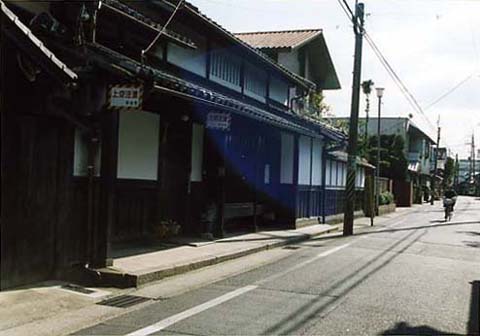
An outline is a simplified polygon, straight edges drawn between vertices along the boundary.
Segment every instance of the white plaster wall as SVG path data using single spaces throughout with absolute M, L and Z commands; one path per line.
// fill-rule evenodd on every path
M 294 150 L 294 136 L 290 134 L 282 132 L 281 137 L 281 152 L 280 183 L 285 184 L 293 184 Z
M 298 181 L 299 185 L 310 185 L 311 173 L 311 154 L 312 147 L 311 138 L 304 136 L 300 136 L 299 141 L 299 158 L 298 156 L 299 163 L 299 167 L 298 172 L 299 176 Z
M 298 51 L 294 51 L 292 52 L 279 52 L 278 55 L 278 63 L 279 63 L 292 72 L 296 74 L 300 75 L 300 63 L 298 57 Z
M 192 182 L 201 182 L 202 180 L 203 151 L 204 145 L 204 129 L 203 125 L 194 123 L 192 126 L 192 141 L 191 164 L 191 175 L 190 177 Z
M 317 139 L 313 139 L 312 168 L 312 185 L 317 186 L 321 186 L 322 184 L 322 162 L 323 144 L 321 140 Z
M 121 111 L 119 121 L 118 167 L 117 172 L 118 178 L 148 180 L 157 180 L 159 141 L 159 128 L 160 118 L 157 114 L 141 111 Z
M 206 56 L 206 48 L 202 45 L 198 45 L 196 49 L 190 49 L 179 46 L 173 43 L 168 43 L 167 60 L 168 62 L 186 70 L 206 78 L 206 63 L 207 65 Z

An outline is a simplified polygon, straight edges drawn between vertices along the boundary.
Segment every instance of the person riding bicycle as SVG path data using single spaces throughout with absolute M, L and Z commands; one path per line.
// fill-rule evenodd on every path
M 449 199 L 453 201 L 453 204 L 451 204 L 451 208 L 453 212 L 454 208 L 456 202 L 457 194 L 454 189 L 450 187 L 450 188 L 447 189 L 444 194 L 444 199 L 446 200 Z M 446 206 L 445 203 L 445 201 L 444 202 L 444 206 Z

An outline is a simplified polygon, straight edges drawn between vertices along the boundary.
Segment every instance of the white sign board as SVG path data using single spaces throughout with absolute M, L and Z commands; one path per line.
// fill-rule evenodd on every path
M 109 94 L 109 108 L 121 108 L 136 109 L 140 109 L 142 105 L 143 95 L 143 87 L 136 85 L 117 85 L 110 88 Z
M 206 127 L 209 129 L 213 129 L 222 130 L 226 131 L 230 129 L 231 123 L 231 117 L 230 113 L 218 112 L 210 112 L 207 114 L 207 118 Z

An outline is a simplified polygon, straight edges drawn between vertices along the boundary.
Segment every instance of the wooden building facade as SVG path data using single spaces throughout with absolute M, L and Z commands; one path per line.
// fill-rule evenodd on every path
M 314 88 L 314 84 L 293 74 L 239 40 L 187 3 L 180 8 L 168 29 L 162 28 L 177 6 L 176 1 L 161 1 L 154 3 L 108 0 L 68 3 L 51 1 L 32 9 L 29 2 L 1 2 L 1 137 L 2 208 L 1 219 L 1 289 L 60 276 L 74 266 L 86 269 L 111 265 L 111 245 L 120 242 L 134 242 L 152 235 L 152 228 L 163 220 L 179 223 L 183 235 L 196 236 L 207 233 L 221 237 L 226 230 L 252 229 L 273 223 L 294 229 L 298 218 L 321 218 L 328 210 L 328 148 L 344 143 L 346 137 L 335 129 L 304 119 L 291 111 L 292 92 L 303 96 Z M 203 220 L 208 209 L 215 209 L 215 220 Z

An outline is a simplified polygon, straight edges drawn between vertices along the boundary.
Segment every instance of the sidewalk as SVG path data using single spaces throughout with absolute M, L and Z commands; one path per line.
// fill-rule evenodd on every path
M 204 267 L 209 266 L 258 252 L 304 241 L 320 235 L 342 230 L 343 224 L 333 225 L 319 224 L 301 228 L 296 230 L 287 230 L 265 231 L 241 235 L 209 242 L 200 242 L 152 252 L 116 258 L 112 267 L 97 270 L 100 274 L 99 283 L 122 288 L 133 287 L 139 287 L 149 283 Z M 381 226 L 384 222 L 413 211 L 418 207 L 400 209 L 393 213 L 375 218 L 375 226 Z M 370 227 L 370 218 L 363 217 L 355 219 L 355 227 L 357 231 Z
M 90 288 L 92 293 L 82 293 L 62 286 L 60 282 L 47 282 L 0 293 L 0 335 L 50 335 L 67 334 L 79 329 L 85 325 L 99 322 L 127 312 L 123 309 L 96 304 L 102 300 L 131 292 L 115 288 Z M 130 286 L 138 286 L 170 276 L 188 272 L 188 271 L 253 254 L 258 252 L 304 241 L 323 234 L 332 233 L 333 237 L 341 234 L 342 224 L 338 225 L 315 225 L 295 230 L 269 231 L 247 234 L 206 243 L 202 242 L 154 252 L 115 259 L 113 268 L 101 270 L 104 277 L 112 276 Z M 399 210 L 394 213 L 375 218 L 375 227 L 380 228 L 393 219 L 418 210 L 421 206 Z M 370 228 L 370 220 L 366 218 L 355 219 L 355 232 L 359 233 Z M 154 285 L 161 286 L 163 281 Z M 142 303 L 134 308 L 141 308 Z
M 132 287 L 137 287 L 172 276 L 188 272 L 203 267 L 209 266 L 255 253 L 310 239 L 317 236 L 339 230 L 339 225 L 320 225 L 310 226 L 295 230 L 261 231 L 263 232 L 245 234 L 209 242 L 200 242 L 152 252 L 118 258 L 114 259 L 113 266 L 97 270 L 100 274 L 99 282 L 121 288 Z

